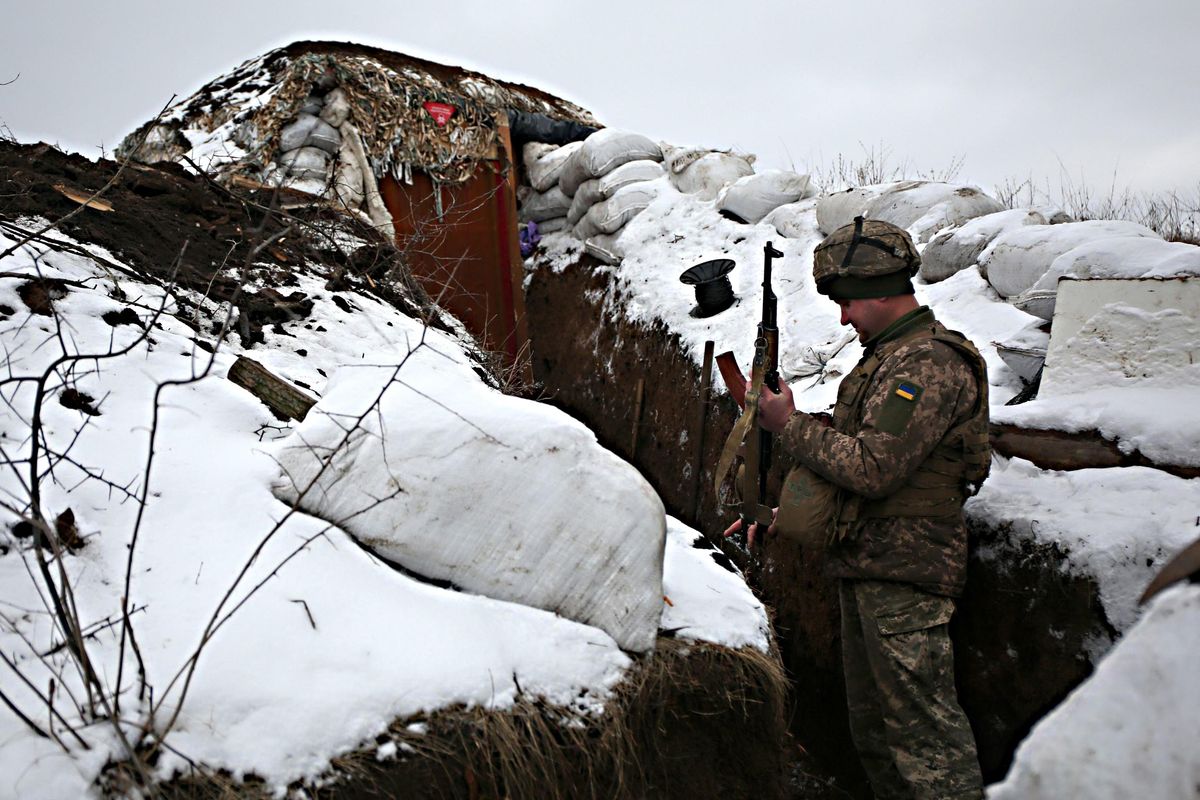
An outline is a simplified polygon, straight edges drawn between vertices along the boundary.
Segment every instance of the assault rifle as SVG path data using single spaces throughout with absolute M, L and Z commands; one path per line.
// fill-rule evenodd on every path
M 748 532 L 751 524 L 759 523 L 759 542 L 765 541 L 766 528 L 773 522 L 773 507 L 763 504 L 772 457 L 774 435 L 757 426 L 758 404 L 764 384 L 775 392 L 779 392 L 779 333 L 777 321 L 777 298 L 771 286 L 772 259 L 784 257 L 769 241 L 764 247 L 763 296 L 762 316 L 758 326 L 751 377 L 748 383 L 737 364 L 733 352 L 721 353 L 716 359 L 721 375 L 734 399 L 744 410 L 728 439 L 718 465 L 716 476 L 717 491 L 727 474 L 735 455 L 740 447 L 744 463 L 739 487 L 741 500 L 739 514 L 743 532 Z

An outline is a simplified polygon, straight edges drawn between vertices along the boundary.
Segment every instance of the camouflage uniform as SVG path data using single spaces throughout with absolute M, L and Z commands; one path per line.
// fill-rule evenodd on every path
M 829 554 L 831 572 L 840 580 L 843 662 L 853 738 L 876 795 L 882 798 L 933 798 L 982 797 L 982 783 L 971 728 L 955 696 L 953 652 L 947 628 L 965 581 L 967 538 L 962 514 L 965 442 L 975 442 L 975 451 L 966 461 L 988 458 L 986 439 L 986 371 L 974 347 L 936 322 L 930 309 L 922 307 L 902 317 L 867 342 L 863 360 L 841 383 L 832 429 L 801 411 L 793 415 L 782 435 L 782 444 L 797 460 L 839 487 L 834 535 Z

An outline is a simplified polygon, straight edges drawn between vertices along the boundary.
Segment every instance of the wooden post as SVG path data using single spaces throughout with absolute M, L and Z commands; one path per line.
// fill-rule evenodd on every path
M 635 395 L 635 404 L 633 418 L 629 460 L 633 461 L 636 456 L 639 434 L 640 424 L 644 400 L 645 382 L 645 378 L 639 378 L 636 386 Z
M 703 446 L 710 390 L 715 344 L 713 340 L 707 340 L 705 344 L 699 397 L 693 430 L 692 483 L 689 506 L 693 514 L 693 521 L 698 521 L 700 514 L 700 479 L 702 471 Z
M 273 374 L 260 364 L 243 356 L 239 356 L 229 370 L 228 377 L 230 381 L 254 394 L 280 418 L 302 421 L 317 400 L 308 395 L 285 380 Z

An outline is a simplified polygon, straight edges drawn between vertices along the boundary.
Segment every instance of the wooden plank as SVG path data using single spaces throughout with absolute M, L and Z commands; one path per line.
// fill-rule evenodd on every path
M 993 423 L 989 428 L 992 448 L 1001 455 L 1026 459 L 1043 469 L 1066 470 L 1126 466 L 1147 466 L 1186 478 L 1200 477 L 1200 467 L 1157 463 L 1137 451 L 1123 453 L 1115 442 L 1104 438 L 1099 432 L 1094 430 L 1075 433 L 1043 429 L 1022 428 L 1014 425 Z
M 693 519 L 698 519 L 700 514 L 700 489 L 705 425 L 707 420 L 707 413 L 711 390 L 711 377 L 713 365 L 715 344 L 714 340 L 707 340 L 705 344 L 701 374 L 701 380 L 695 420 L 692 430 L 693 445 L 692 460 L 692 482 L 689 501 L 687 507 L 693 514 Z
M 308 412 L 317 401 L 285 380 L 275 375 L 257 362 L 240 355 L 230 368 L 227 376 L 230 381 L 254 394 L 280 418 L 302 421 Z

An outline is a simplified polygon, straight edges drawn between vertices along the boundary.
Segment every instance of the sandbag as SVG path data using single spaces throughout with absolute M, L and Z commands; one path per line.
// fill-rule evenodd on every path
M 612 233 L 624 226 L 627 222 L 646 208 L 659 194 L 661 187 L 655 184 L 644 182 L 627 186 L 619 190 L 610 198 L 593 205 L 585 216 L 576 227 L 576 237 L 585 240 L 601 233 Z M 579 232 L 585 232 L 587 236 L 579 236 Z
M 554 145 L 535 142 L 528 142 L 523 149 L 523 157 L 529 182 L 534 189 L 540 192 L 544 192 L 557 185 L 563 168 L 572 155 L 582 146 L 582 142 L 573 142 L 560 147 Z
M 661 147 L 643 135 L 614 129 L 603 129 L 594 133 L 583 142 L 582 147 L 569 158 L 559 177 L 559 185 L 567 195 L 573 196 L 580 185 L 589 178 L 602 177 L 623 164 L 638 160 L 661 161 L 663 157 Z
M 351 143 L 346 139 L 341 146 L 338 159 L 335 167 L 333 185 L 329 188 L 333 196 L 345 209 L 356 210 L 360 208 L 365 197 L 364 180 L 363 170 L 356 158 Z
M 916 182 L 893 183 L 866 185 L 822 196 L 817 203 L 816 213 L 819 230 L 826 235 L 853 221 L 856 216 L 863 215 L 872 201 L 888 190 Z
M 941 281 L 964 269 L 974 266 L 983 250 L 1000 234 L 1011 229 L 1032 225 L 1048 225 L 1046 218 L 1038 211 L 1027 209 L 1011 209 L 982 216 L 969 221 L 958 228 L 938 234 L 932 238 L 921 253 L 920 277 L 928 283 Z
M 927 242 L 932 235 L 950 226 L 959 225 L 971 219 L 1005 210 L 1000 202 L 988 196 L 976 187 L 928 181 L 912 181 L 903 183 L 883 192 L 868 203 L 865 212 L 867 218 L 888 222 L 908 231 L 916 244 Z
M 543 236 L 567 230 L 571 227 L 566 217 L 556 217 L 538 223 L 538 230 Z
M 678 172 L 667 170 L 672 185 L 680 192 L 695 195 L 703 200 L 713 200 L 721 189 L 743 177 L 754 174 L 751 158 L 730 153 L 710 152 L 693 161 Z
M 725 190 L 717 202 L 717 210 L 726 215 L 732 215 L 748 224 L 756 224 L 772 211 L 780 206 L 802 199 L 810 194 L 810 176 L 782 170 L 770 170 L 738 179 Z
M 344 90 L 339 87 L 332 90 L 326 95 L 324 105 L 319 114 L 321 120 L 334 127 L 338 127 L 343 124 L 349 116 L 351 110 L 349 100 Z
M 1029 289 L 1046 273 L 1055 258 L 1089 241 L 1117 236 L 1131 236 L 1161 239 L 1154 231 L 1135 222 L 1092 220 L 1054 225 L 1031 225 L 1009 230 L 997 236 L 978 258 L 981 273 L 1002 298 L 1014 297 Z
M 530 195 L 522 204 L 519 211 L 519 221 L 525 222 L 530 221 L 540 222 L 557 217 L 565 216 L 571 206 L 571 200 L 555 185 L 547 191 Z
M 657 161 L 650 159 L 640 159 L 625 163 L 597 179 L 599 192 L 604 199 L 612 197 L 619 189 L 634 183 L 655 180 L 666 174 L 661 164 Z
M 571 205 L 566 217 L 571 225 L 576 224 L 588 211 L 594 204 L 606 198 L 600 188 L 600 179 L 592 178 L 581 184 L 571 199 Z
M 817 226 L 816 215 L 817 198 L 808 198 L 797 202 L 782 205 L 771 212 L 761 220 L 765 224 L 773 226 L 778 233 L 786 238 L 805 239 L 820 239 L 820 233 Z
M 585 251 L 603 263 L 612 266 L 620 263 L 624 256 L 624 249 L 619 245 L 620 230 L 610 234 L 598 234 L 587 239 L 584 246 Z
M 290 177 L 299 180 L 322 180 L 327 177 L 329 161 L 329 154 L 322 149 L 314 147 L 302 147 L 281 154 L 277 161 L 280 167 L 286 169 Z
M 806 548 L 824 549 L 832 533 L 832 520 L 837 501 L 838 487 L 805 466 L 799 465 L 790 470 L 785 479 L 780 498 L 780 504 L 775 523 L 776 533 L 794 541 Z
M 283 153 L 305 147 L 317 147 L 332 155 L 336 155 L 341 143 L 340 135 L 336 129 L 318 117 L 310 114 L 301 114 L 296 121 L 280 130 L 279 148 Z
M 1064 278 L 1085 279 L 1114 279 L 1165 278 L 1200 275 L 1200 247 L 1182 242 L 1168 242 L 1160 239 L 1135 236 L 1131 237 L 1108 237 L 1085 243 L 1056 257 L 1046 272 L 1030 289 L 1014 298 L 1013 302 L 1026 311 L 1045 320 L 1051 320 L 1055 309 L 1058 281 Z

